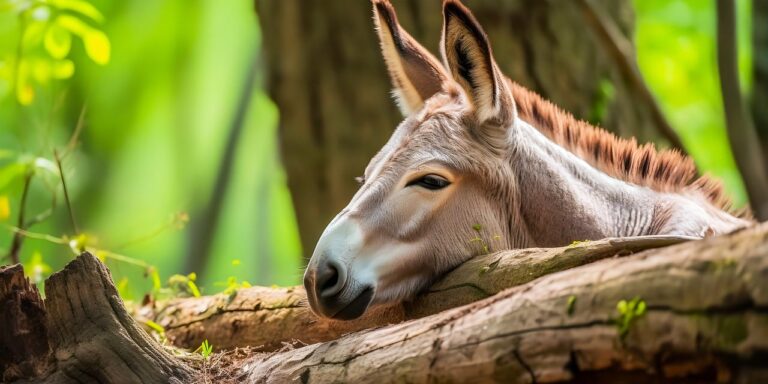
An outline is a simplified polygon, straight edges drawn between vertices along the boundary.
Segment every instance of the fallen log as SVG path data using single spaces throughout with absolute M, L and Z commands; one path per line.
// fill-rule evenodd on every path
M 334 382 L 377 383 L 385 381 L 420 383 L 433 382 L 659 382 L 692 379 L 707 382 L 768 382 L 768 367 L 764 364 L 768 346 L 768 225 L 748 230 L 728 236 L 683 244 L 619 259 L 607 260 L 553 274 L 471 304 L 418 320 L 346 336 L 337 340 L 255 358 L 246 365 L 250 382 Z
M 310 312 L 306 304 L 306 294 L 303 287 L 276 288 L 256 287 L 239 290 L 234 298 L 225 294 L 214 295 L 201 298 L 181 298 L 155 304 L 137 311 L 138 319 L 151 320 L 164 327 L 168 339 L 176 346 L 194 348 L 205 339 L 223 349 L 250 346 L 262 351 L 277 350 L 287 343 L 310 344 L 335 339 L 346 333 L 423 317 L 489 297 L 507 288 L 523 284 L 545 275 L 615 256 L 627 255 L 644 250 L 667 246 L 690 240 L 686 238 L 665 236 L 649 236 L 633 238 L 615 238 L 575 243 L 568 247 L 542 249 L 538 248 L 504 251 L 477 257 L 470 260 L 449 273 L 413 301 L 374 309 L 355 321 L 337 321 L 319 318 Z
M 467 305 L 403 323 L 356 332 L 331 341 L 275 352 L 249 356 L 227 351 L 201 365 L 176 356 L 157 344 L 127 314 L 105 267 L 92 255 L 83 254 L 46 282 L 46 300 L 33 299 L 36 310 L 44 310 L 46 329 L 27 327 L 15 334 L 19 344 L 28 339 L 48 340 L 48 351 L 32 352 L 18 366 L 37 358 L 49 365 L 43 370 L 21 370 L 8 380 L 55 382 L 121 381 L 158 382 L 188 382 L 196 380 L 214 382 L 380 382 L 397 380 L 411 382 L 648 382 L 690 381 L 765 382 L 768 372 L 764 362 L 768 352 L 768 223 L 732 234 L 600 261 L 550 274 Z M 27 309 L 24 305 L 6 307 L 9 298 L 30 298 L 34 289 L 18 278 L 18 266 L 0 271 L 0 300 L 3 315 L 8 307 Z M 8 373 L 7 339 L 3 339 L 0 369 Z M 8 317 L 3 317 L 2 330 L 9 326 Z

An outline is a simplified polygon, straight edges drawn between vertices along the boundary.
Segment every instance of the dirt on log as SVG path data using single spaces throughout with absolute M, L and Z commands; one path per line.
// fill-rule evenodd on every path
M 47 281 L 45 302 L 34 298 L 34 291 L 14 267 L 0 270 L 0 294 L 4 332 L 18 322 L 8 321 L 7 307 L 27 311 L 27 306 L 6 305 L 19 297 L 37 304 L 30 313 L 41 310 L 46 326 L 13 331 L 15 343 L 46 339 L 49 349 L 41 348 L 39 360 L 50 364 L 43 370 L 17 369 L 10 379 L 51 382 L 118 382 L 131 378 L 141 382 L 155 382 L 208 380 L 212 382 L 385 382 L 567 382 L 767 382 L 768 370 L 764 363 L 768 353 L 768 223 L 731 234 L 599 261 L 552 273 L 466 305 L 406 322 L 348 334 L 334 340 L 281 351 L 231 358 L 225 370 L 205 365 L 192 367 L 157 344 L 128 316 L 105 267 L 92 255 L 85 253 Z M 0 370 L 9 372 L 8 338 L 3 340 Z M 500 258 L 496 266 L 483 271 L 485 277 L 507 262 Z M 26 361 L 34 361 L 36 348 L 30 348 Z M 219 361 L 233 352 L 223 352 L 210 361 Z M 14 361 L 15 366 L 25 366 L 23 361 Z M 532 254 L 553 250 L 531 250 Z
M 567 247 L 542 249 L 538 248 L 504 251 L 474 258 L 450 272 L 428 290 L 411 302 L 372 309 L 361 318 L 353 321 L 337 321 L 319 318 L 311 313 L 306 304 L 306 293 L 302 287 L 277 288 L 255 287 L 239 290 L 234 297 L 222 294 L 198 298 L 184 298 L 156 303 L 137 312 L 138 319 L 151 320 L 163 326 L 170 341 L 176 346 L 194 348 L 205 339 L 223 349 L 249 346 L 261 351 L 271 351 L 281 348 L 286 344 L 309 344 L 336 339 L 340 336 L 354 331 L 401 322 L 405 320 L 423 317 L 489 297 L 507 288 L 523 284 L 545 275 L 579 266 L 605 258 L 632 254 L 643 250 L 667 246 L 689 240 L 684 238 L 663 236 L 647 237 L 606 239 L 597 241 L 577 243 Z

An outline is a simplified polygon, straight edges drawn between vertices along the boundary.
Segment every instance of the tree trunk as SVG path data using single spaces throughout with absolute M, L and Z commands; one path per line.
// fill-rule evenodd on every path
M 145 334 L 127 314 L 104 265 L 86 252 L 46 282 L 46 298 L 44 303 L 21 275 L 21 267 L 0 269 L 0 291 L 2 340 L 0 362 L 6 380 L 45 382 L 192 382 L 339 382 L 374 383 L 393 381 L 418 383 L 435 382 L 715 382 L 766 382 L 768 374 L 764 361 L 768 346 L 768 223 L 727 235 L 604 260 L 547 275 L 473 303 L 408 322 L 349 334 L 335 340 L 272 353 L 251 353 L 240 350 L 219 353 L 211 359 L 195 358 L 180 352 L 172 356 Z M 6 315 L 11 312 L 30 318 L 46 318 L 45 325 L 32 327 Z M 521 259 L 549 251 L 534 249 L 518 255 Z M 49 364 L 41 369 L 13 368 L 31 366 L 30 361 Z M 495 268 L 508 268 L 513 259 L 500 259 Z M 611 246 L 604 242 L 595 245 L 598 254 Z M 6 353 L 11 348 L 25 352 L 19 356 Z M 493 283 L 509 273 L 489 278 Z M 565 256 L 560 249 L 550 254 Z M 244 323 L 254 332 L 263 331 Z M 38 347 L 23 348 L 31 342 Z
M 752 114 L 757 132 L 762 146 L 763 160 L 765 169 L 768 169 L 768 107 L 768 63 L 768 1 L 757 0 L 752 2 L 752 44 L 753 66 L 753 82 L 751 104 Z
M 390 97 L 391 88 L 373 29 L 371 4 L 367 1 L 343 1 L 257 0 L 267 67 L 268 91 L 280 110 L 281 150 L 299 226 L 304 255 L 309 257 L 320 234 L 332 217 L 343 208 L 357 189 L 354 178 L 362 173 L 367 162 L 383 145 L 402 118 Z M 504 72 L 514 80 L 534 90 L 574 114 L 625 136 L 635 136 L 641 141 L 671 142 L 679 147 L 679 140 L 667 126 L 637 72 L 632 47 L 633 14 L 631 0 L 589 2 L 613 34 L 608 41 L 599 26 L 589 21 L 580 2 L 556 2 L 533 0 L 471 0 L 467 2 L 490 36 L 495 56 Z M 393 0 L 400 20 L 407 30 L 434 53 L 438 52 L 442 18 L 438 2 L 414 0 Z

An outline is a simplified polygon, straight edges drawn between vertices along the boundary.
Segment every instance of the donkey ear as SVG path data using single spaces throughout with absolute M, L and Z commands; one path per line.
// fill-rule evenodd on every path
M 515 112 L 514 102 L 505 80 L 493 58 L 492 51 L 487 36 L 480 25 L 469 10 L 459 0 L 445 0 L 443 4 L 443 12 L 444 20 L 441 49 L 444 58 L 454 80 L 458 82 L 465 91 L 475 110 L 479 122 L 492 121 L 496 123 L 505 125 L 513 121 Z
M 417 42 L 399 25 L 395 11 L 389 0 L 373 0 L 376 29 L 378 34 L 384 59 L 394 87 L 393 93 L 403 114 L 407 116 L 421 108 L 426 100 L 441 90 L 448 77 L 440 62 L 427 50 Z

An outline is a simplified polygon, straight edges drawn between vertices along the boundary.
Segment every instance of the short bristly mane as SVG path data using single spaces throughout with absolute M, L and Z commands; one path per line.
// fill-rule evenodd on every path
M 714 205 L 725 210 L 730 210 L 731 202 L 726 196 L 720 183 L 706 176 L 699 177 L 693 160 L 674 149 L 657 151 L 653 144 L 639 145 L 635 139 L 625 139 L 577 119 L 537 94 L 509 80 L 510 85 L 520 118 L 533 126 L 544 134 L 551 140 L 609 175 L 631 183 L 666 192 L 699 191 Z

